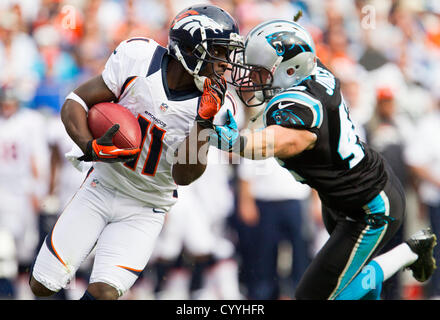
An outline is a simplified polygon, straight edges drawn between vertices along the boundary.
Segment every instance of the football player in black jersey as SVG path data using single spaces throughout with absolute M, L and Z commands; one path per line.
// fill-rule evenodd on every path
M 436 242 L 435 235 L 429 230 L 423 230 L 392 250 L 380 256 L 376 257 L 381 248 L 391 239 L 401 225 L 405 208 L 405 197 L 402 187 L 391 169 L 381 156 L 360 140 L 350 119 L 348 109 L 341 94 L 339 80 L 316 58 L 313 40 L 306 30 L 296 23 L 282 20 L 272 20 L 261 24 L 249 31 L 243 56 L 243 66 L 234 68 L 232 78 L 240 98 L 248 106 L 266 105 L 262 114 L 264 126 L 261 130 L 239 134 L 233 117 L 225 126 L 217 126 L 211 140 L 218 148 L 238 153 L 247 158 L 256 159 L 273 156 L 300 181 L 309 185 L 317 191 L 322 202 L 324 223 L 330 235 L 329 239 L 314 259 L 300 281 L 295 294 L 297 299 L 377 299 L 380 295 L 381 283 L 402 268 L 409 267 L 418 281 L 427 281 L 435 268 L 432 250 Z

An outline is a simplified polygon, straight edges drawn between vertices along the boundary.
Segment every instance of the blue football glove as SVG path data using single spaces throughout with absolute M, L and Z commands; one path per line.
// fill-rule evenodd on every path
M 237 124 L 230 110 L 227 110 L 227 120 L 224 126 L 214 125 L 214 131 L 211 132 L 210 137 L 210 144 L 216 147 L 221 150 L 227 151 L 229 152 L 237 150 L 239 151 L 240 139 L 240 135 Z

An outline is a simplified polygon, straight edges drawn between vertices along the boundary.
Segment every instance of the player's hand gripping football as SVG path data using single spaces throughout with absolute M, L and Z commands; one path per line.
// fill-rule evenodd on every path
M 227 85 L 226 81 L 223 76 L 216 80 L 206 78 L 204 82 L 204 90 L 201 99 L 196 120 L 198 122 L 203 126 L 212 128 L 212 120 L 217 113 L 220 109 L 224 102 L 225 97 L 227 89 Z
M 85 154 L 77 159 L 86 162 L 94 161 L 107 162 L 111 163 L 116 162 L 125 162 L 131 160 L 136 157 L 140 150 L 139 148 L 133 149 L 121 149 L 115 146 L 112 141 L 113 137 L 119 129 L 119 125 L 115 124 L 110 128 L 107 131 L 103 136 L 97 139 L 90 140 L 87 145 Z

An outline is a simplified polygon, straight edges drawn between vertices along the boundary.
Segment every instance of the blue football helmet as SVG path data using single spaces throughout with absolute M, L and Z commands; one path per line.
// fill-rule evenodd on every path
M 200 90 L 204 83 L 200 81 L 199 72 L 205 68 L 208 63 L 212 63 L 219 60 L 227 62 L 229 66 L 234 65 L 236 59 L 235 52 L 239 49 L 243 50 L 244 46 L 243 39 L 239 34 L 238 24 L 227 12 L 219 7 L 212 5 L 199 5 L 189 7 L 183 10 L 174 18 L 169 31 L 169 35 L 168 50 L 171 56 L 178 60 L 187 71 L 195 77 L 196 85 Z M 220 58 L 216 56 L 216 47 L 221 47 L 226 49 L 226 59 Z

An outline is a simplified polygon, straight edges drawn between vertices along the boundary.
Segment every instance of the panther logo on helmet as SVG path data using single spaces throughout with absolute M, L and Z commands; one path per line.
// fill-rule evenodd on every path
M 182 28 L 188 31 L 193 36 L 195 31 L 200 28 L 209 29 L 214 31 L 214 33 L 218 33 L 223 32 L 223 27 L 218 23 L 214 20 L 209 17 L 204 15 L 199 15 L 198 11 L 192 10 L 185 12 L 178 16 L 173 23 L 171 29 L 177 29 Z
M 283 61 L 287 60 L 293 57 L 302 52 L 313 52 L 313 49 L 305 42 L 298 37 L 294 32 L 288 31 L 280 31 L 266 36 L 266 39 L 270 45 L 274 48 L 278 56 L 283 56 Z

